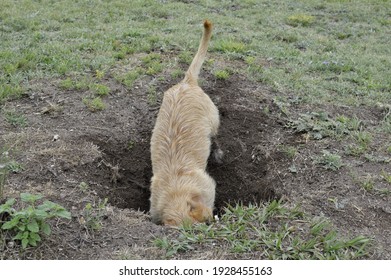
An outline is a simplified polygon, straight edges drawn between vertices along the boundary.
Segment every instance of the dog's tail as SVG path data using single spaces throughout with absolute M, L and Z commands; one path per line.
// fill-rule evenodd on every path
M 197 52 L 189 68 L 186 73 L 184 80 L 185 83 L 193 84 L 197 85 L 198 84 L 197 80 L 203 63 L 204 62 L 208 47 L 208 44 L 210 40 L 212 33 L 212 24 L 209 20 L 205 20 L 204 23 L 204 29 L 202 38 Z

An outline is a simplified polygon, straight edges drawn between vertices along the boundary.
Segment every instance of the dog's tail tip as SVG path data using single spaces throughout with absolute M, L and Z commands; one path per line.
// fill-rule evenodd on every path
M 212 22 L 207 19 L 205 19 L 204 22 L 204 28 L 208 30 L 210 30 L 212 27 Z

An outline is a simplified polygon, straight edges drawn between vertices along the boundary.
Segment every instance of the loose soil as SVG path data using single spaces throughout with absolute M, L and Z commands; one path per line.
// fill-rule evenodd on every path
M 2 110 L 13 110 L 27 117 L 29 123 L 23 128 L 14 127 L 0 116 L 1 147 L 12 148 L 10 156 L 23 166 L 23 171 L 9 175 L 4 188 L 4 198 L 17 197 L 20 192 L 41 193 L 49 200 L 59 203 L 72 212 L 72 220 L 52 223 L 53 233 L 37 247 L 20 252 L 9 236 L 4 236 L 0 242 L 0 257 L 4 259 L 115 259 L 122 258 L 145 259 L 161 259 L 165 254 L 151 243 L 153 239 L 165 235 L 175 234 L 175 230 L 153 224 L 149 219 L 149 183 L 152 176 L 149 145 L 152 130 L 163 91 L 179 81 L 163 73 L 164 80 L 157 82 L 150 77 L 145 77 L 136 82 L 132 90 L 128 90 L 109 75 L 102 81 L 111 88 L 111 95 L 103 98 L 107 108 L 101 111 L 90 112 L 81 100 L 90 93 L 85 91 L 65 91 L 60 89 L 57 81 L 35 81 L 31 90 L 25 98 L 7 103 Z M 351 177 L 351 168 L 345 167 L 337 171 L 328 171 L 313 163 L 313 157 L 325 148 L 342 150 L 340 142 L 327 139 L 320 141 L 309 140 L 286 127 L 288 119 L 273 100 L 276 94 L 259 83 L 251 81 L 239 74 L 234 74 L 227 80 L 218 80 L 206 70 L 202 75 L 202 86 L 218 107 L 221 115 L 221 127 L 218 140 L 225 153 L 223 163 L 208 162 L 208 171 L 217 182 L 215 214 L 220 215 L 228 203 L 259 203 L 273 199 L 281 199 L 302 205 L 304 211 L 315 216 L 325 216 L 331 220 L 342 236 L 366 235 L 374 239 L 374 252 L 371 258 L 391 259 L 391 218 L 390 197 L 364 192 Z M 361 116 L 370 125 L 380 120 L 382 114 L 372 108 L 342 108 L 326 108 L 330 112 L 335 113 L 339 110 L 348 115 Z M 88 203 L 97 208 L 106 197 L 108 202 L 99 220 L 100 230 L 92 230 L 87 224 L 90 218 L 84 209 Z M 365 163 L 356 158 L 351 158 L 350 165 L 364 173 L 382 169 L 391 174 L 390 166 L 380 162 Z M 227 258 L 229 253 L 199 252 L 192 253 L 177 258 Z M 158 95 L 157 104 L 152 104 L 146 93 L 148 85 L 154 82 Z M 298 152 L 293 159 L 282 151 L 283 146 L 294 146 Z M 306 112 L 308 108 L 299 105 L 291 108 L 291 112 Z M 391 189 L 390 185 L 379 181 L 380 187 Z M 289 167 L 294 163 L 298 171 L 290 172 Z

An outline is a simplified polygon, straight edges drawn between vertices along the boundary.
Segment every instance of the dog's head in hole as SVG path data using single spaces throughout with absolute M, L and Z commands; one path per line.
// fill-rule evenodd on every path
M 212 218 L 212 209 L 207 207 L 203 201 L 200 195 L 196 194 L 185 194 L 181 195 L 176 193 L 172 197 L 168 202 L 166 207 L 164 208 L 162 216 L 162 224 L 170 226 L 187 225 L 202 222 L 209 222 Z

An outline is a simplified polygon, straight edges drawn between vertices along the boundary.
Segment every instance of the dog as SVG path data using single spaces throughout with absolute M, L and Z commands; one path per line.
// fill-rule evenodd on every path
M 165 92 L 152 134 L 151 143 L 151 155 L 153 175 L 151 179 L 150 214 L 154 223 L 172 226 L 177 226 L 209 221 L 213 216 L 212 212 L 214 205 L 216 184 L 213 178 L 205 171 L 211 150 L 212 138 L 216 137 L 220 123 L 218 110 L 208 95 L 198 86 L 198 77 L 207 52 L 208 46 L 212 33 L 212 23 L 205 19 L 203 35 L 197 52 L 182 81 Z M 221 158 L 222 154 L 220 149 L 214 154 Z

